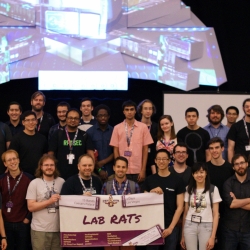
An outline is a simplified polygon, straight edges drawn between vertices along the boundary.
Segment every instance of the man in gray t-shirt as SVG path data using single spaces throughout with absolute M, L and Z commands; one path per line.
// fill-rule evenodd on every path
M 61 249 L 60 244 L 59 211 L 58 210 L 59 206 L 58 202 L 60 197 L 60 193 L 64 180 L 58 176 L 59 172 L 57 170 L 56 165 L 56 161 L 54 157 L 49 155 L 43 155 L 38 163 L 38 167 L 35 175 L 37 178 L 31 182 L 28 188 L 26 197 L 28 204 L 28 208 L 31 213 L 32 211 L 31 232 L 31 238 L 32 246 L 33 250 L 48 249 L 59 250 Z

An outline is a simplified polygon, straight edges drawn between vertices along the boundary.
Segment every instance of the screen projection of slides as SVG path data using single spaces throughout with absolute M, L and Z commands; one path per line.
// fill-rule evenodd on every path
M 219 48 L 213 28 L 208 28 L 191 12 L 190 8 L 179 0 L 59 0 L 0 0 L 0 83 L 5 83 L 12 79 L 39 77 L 39 89 L 44 90 L 56 89 L 67 90 L 91 89 L 102 90 L 127 90 L 127 84 L 128 78 L 152 80 L 186 91 L 196 88 L 200 85 L 219 86 L 227 81 Z

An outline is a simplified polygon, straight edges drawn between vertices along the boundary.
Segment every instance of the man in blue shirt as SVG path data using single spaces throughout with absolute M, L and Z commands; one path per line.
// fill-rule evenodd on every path
M 209 133 L 211 139 L 215 137 L 217 137 L 221 138 L 224 143 L 224 151 L 222 152 L 222 156 L 224 160 L 227 160 L 228 144 L 227 140 L 227 136 L 229 129 L 229 128 L 221 123 L 224 117 L 224 112 L 221 106 L 219 105 L 213 105 L 207 110 L 208 114 L 207 115 L 209 123 L 208 125 L 203 128 Z M 211 160 L 211 154 L 207 160 Z
M 98 173 L 100 177 L 103 181 L 106 181 L 108 177 L 114 173 L 113 170 L 113 147 L 109 145 L 109 144 L 113 130 L 113 127 L 108 124 L 108 123 L 110 116 L 110 111 L 109 107 L 103 104 L 101 104 L 96 107 L 93 112 L 96 118 L 97 122 L 97 123 L 87 130 L 86 132 L 90 137 L 93 142 L 96 152 L 95 157 L 96 155 L 96 161 L 95 168 Z

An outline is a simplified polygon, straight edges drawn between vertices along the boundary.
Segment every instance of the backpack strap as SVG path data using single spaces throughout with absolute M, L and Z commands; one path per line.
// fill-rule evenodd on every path
M 128 180 L 129 182 L 130 189 L 132 194 L 136 193 L 135 192 L 135 182 L 134 181 Z
M 111 191 L 112 187 L 113 180 L 110 180 L 106 182 L 106 191 L 107 195 L 109 195 Z

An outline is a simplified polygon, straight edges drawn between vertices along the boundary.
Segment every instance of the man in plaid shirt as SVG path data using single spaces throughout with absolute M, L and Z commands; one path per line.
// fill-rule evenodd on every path
M 126 177 L 126 173 L 128 169 L 128 161 L 125 157 L 121 156 L 120 156 L 115 159 L 113 169 L 115 173 L 114 175 L 114 179 L 109 181 L 105 183 L 104 184 L 101 191 L 101 194 L 106 195 L 110 194 L 113 195 L 124 195 L 131 194 L 140 193 L 140 189 L 138 184 L 133 181 L 127 179 Z

